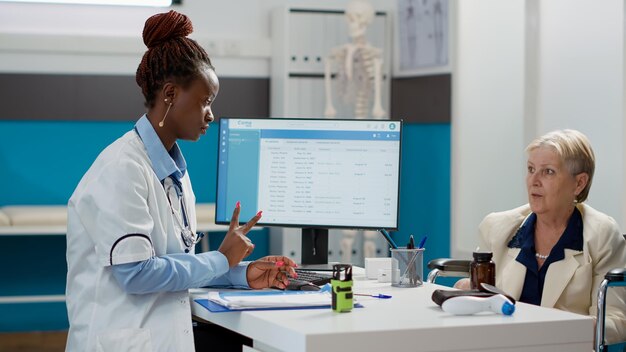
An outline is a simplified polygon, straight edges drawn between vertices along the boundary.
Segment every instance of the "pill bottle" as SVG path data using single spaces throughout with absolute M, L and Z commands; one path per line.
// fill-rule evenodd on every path
M 495 279 L 496 271 L 495 264 L 492 260 L 492 252 L 473 252 L 473 260 L 470 266 L 470 283 L 472 289 L 477 289 L 482 291 L 486 291 L 481 285 L 482 282 L 495 286 Z

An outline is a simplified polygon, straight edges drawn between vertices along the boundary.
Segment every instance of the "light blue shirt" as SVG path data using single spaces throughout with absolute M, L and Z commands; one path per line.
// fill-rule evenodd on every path
M 136 294 L 169 291 L 179 291 L 191 288 L 207 286 L 224 286 L 249 287 L 246 276 L 248 263 L 243 262 L 237 266 L 229 270 L 228 261 L 220 251 L 212 251 L 195 254 L 180 253 L 176 254 L 168 254 L 143 261 L 112 266 L 113 275 L 126 292 Z M 159 138 L 156 132 L 145 115 L 136 122 L 135 129 L 143 142 L 155 173 L 161 182 L 169 175 L 179 181 L 186 171 L 187 167 L 185 160 L 177 144 L 168 152 Z
M 172 175 L 178 182 L 186 172 L 187 168 L 187 164 L 177 143 L 175 143 L 172 149 L 168 152 L 148 119 L 146 114 L 144 115 L 136 122 L 135 129 L 143 142 L 155 173 L 158 179 L 162 182 L 167 177 Z

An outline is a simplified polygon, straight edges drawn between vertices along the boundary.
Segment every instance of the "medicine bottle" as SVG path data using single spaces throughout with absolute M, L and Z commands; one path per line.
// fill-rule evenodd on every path
M 496 271 L 495 264 L 492 260 L 492 252 L 474 252 L 473 257 L 474 259 L 470 266 L 470 281 L 472 289 L 477 289 L 481 291 L 486 291 L 481 285 L 481 283 L 486 283 L 495 286 L 495 277 Z

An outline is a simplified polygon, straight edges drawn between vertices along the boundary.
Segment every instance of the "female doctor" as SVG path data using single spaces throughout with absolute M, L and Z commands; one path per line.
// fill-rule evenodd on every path
M 101 153 L 79 183 L 68 204 L 67 260 L 68 272 L 66 293 L 70 327 L 67 344 L 67 351 L 194 351 L 194 345 L 188 288 L 214 285 L 243 286 L 257 289 L 273 286 L 284 288 L 288 283 L 287 273 L 293 277 L 295 263 L 289 258 L 278 256 L 266 257 L 251 263 L 241 262 L 255 248 L 246 235 L 262 216 L 261 211 L 243 226 L 239 226 L 240 203 L 236 203 L 228 232 L 217 251 L 194 254 L 194 246 L 197 242 L 196 229 L 195 198 L 184 158 L 177 144 L 177 139 L 196 140 L 206 132 L 214 118 L 210 107 L 219 91 L 219 82 L 207 53 L 195 41 L 186 37 L 193 31 L 191 22 L 185 15 L 171 11 L 150 17 L 145 23 L 143 39 L 148 48 L 137 70 L 136 79 L 146 100 L 147 113 L 140 118 L 133 129 L 114 142 Z

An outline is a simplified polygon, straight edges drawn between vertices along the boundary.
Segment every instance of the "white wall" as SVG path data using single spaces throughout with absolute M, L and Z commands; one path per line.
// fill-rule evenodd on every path
M 145 20 L 152 14 L 169 10 L 164 8 L 34 4 L 0 3 L 0 72 L 46 72 L 71 73 L 133 74 L 145 49 L 141 39 L 141 34 Z M 273 8 L 287 4 L 318 8 L 343 9 L 349 0 L 328 2 L 321 5 L 314 1 L 262 0 L 215 1 L 185 0 L 182 5 L 171 7 L 191 17 L 194 27 L 194 37 L 208 50 L 220 75 L 225 76 L 269 77 L 269 58 L 271 54 L 270 13 Z M 389 10 L 394 4 L 383 0 L 372 0 L 372 4 L 379 10 Z
M 469 256 L 477 243 L 477 225 L 488 212 L 510 209 L 526 202 L 524 183 L 526 154 L 522 151 L 533 138 L 554 129 L 572 128 L 579 129 L 589 137 L 596 153 L 596 174 L 588 203 L 614 217 L 624 230 L 624 105 L 624 6 L 621 0 L 594 1 L 590 0 L 509 0 L 476 0 L 470 2 L 458 1 L 456 69 L 453 78 L 452 252 L 454 256 Z
M 451 243 L 453 255 L 457 257 L 467 257 L 476 245 L 476 230 L 480 221 L 488 212 L 510 208 L 522 202 L 524 198 L 522 161 L 524 98 L 524 53 L 525 9 L 523 0 L 482 0 L 470 2 L 457 1 L 457 53 L 455 70 L 453 76 L 452 141 L 452 194 L 451 225 L 452 236 Z
M 588 203 L 615 218 L 624 230 L 624 171 L 624 111 L 623 107 L 624 89 L 624 2 L 620 0 L 605 0 L 601 2 L 590 0 L 552 0 L 540 2 L 540 23 L 539 64 L 541 68 L 540 85 L 541 91 L 537 106 L 537 135 L 556 129 L 571 128 L 580 130 L 589 137 L 596 155 L 596 171 Z

